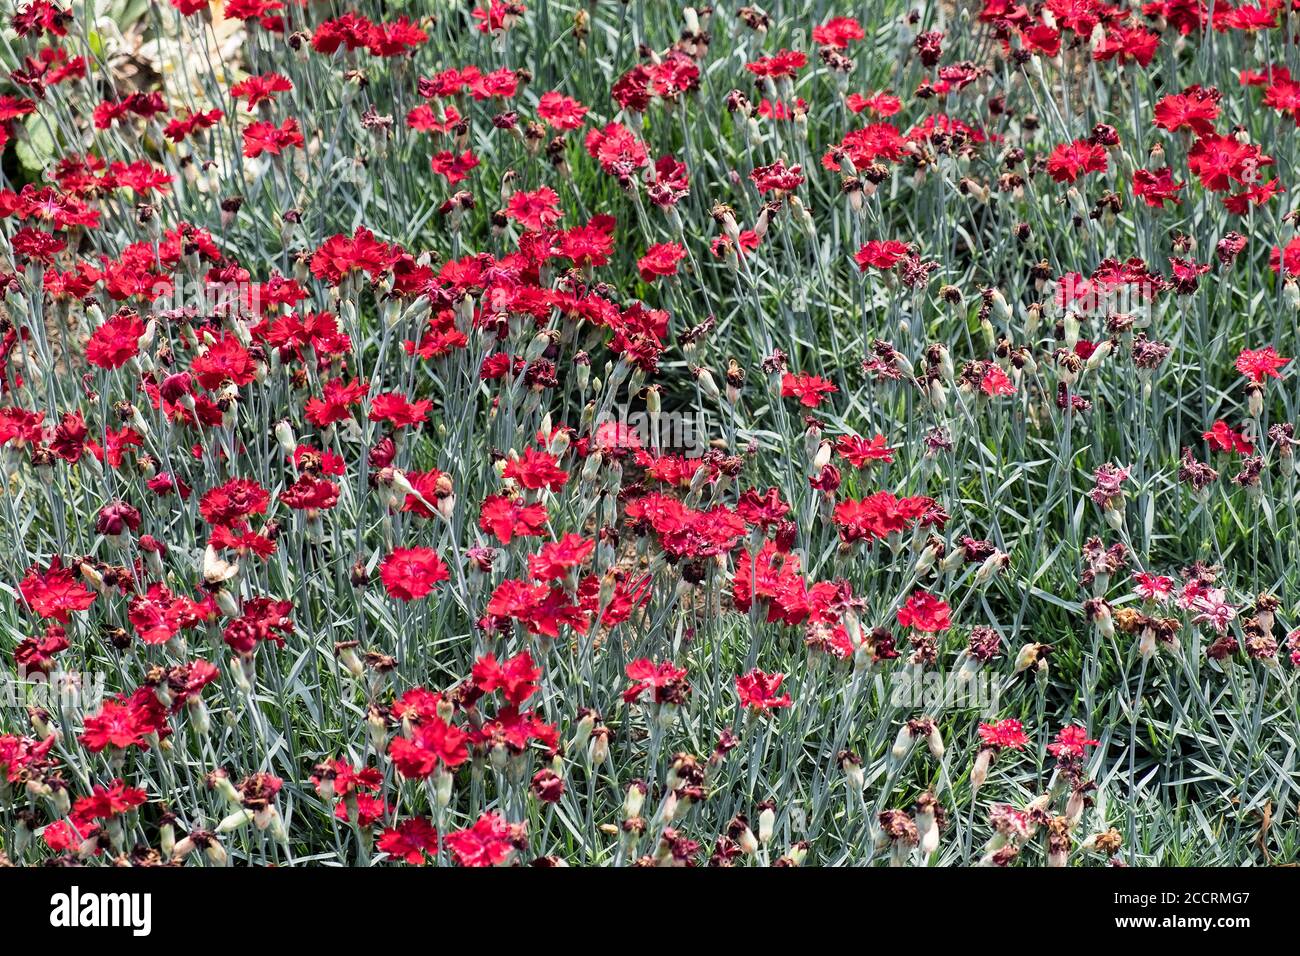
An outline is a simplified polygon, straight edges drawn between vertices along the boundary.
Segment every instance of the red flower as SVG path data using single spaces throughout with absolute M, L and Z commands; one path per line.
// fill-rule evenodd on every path
M 219 486 L 208 490 L 200 500 L 200 513 L 204 520 L 213 525 L 229 525 L 251 514 L 265 514 L 270 495 L 267 491 L 251 479 L 233 478 Z
M 1155 126 L 1171 131 L 1187 129 L 1201 136 L 1213 133 L 1214 122 L 1220 115 L 1220 93 L 1214 89 L 1206 89 L 1196 85 L 1184 89 L 1182 93 L 1164 96 L 1154 107 Z
M 735 677 L 735 683 L 740 705 L 759 713 L 774 709 L 789 708 L 793 701 L 788 693 L 778 696 L 778 690 L 785 676 L 781 673 L 768 674 L 756 668 L 745 675 Z
M 1093 48 L 1093 60 L 1106 61 L 1117 59 L 1121 63 L 1132 61 L 1143 67 L 1149 66 L 1159 48 L 1160 34 L 1138 26 L 1116 26 L 1107 30 L 1101 42 Z
M 1132 188 L 1135 196 L 1143 200 L 1151 208 L 1162 208 L 1165 202 L 1172 201 L 1176 206 L 1182 203 L 1177 193 L 1184 188 L 1185 183 L 1174 181 L 1172 172 L 1167 166 L 1155 172 L 1140 168 L 1134 172 Z
M 501 0 L 489 0 L 487 7 L 472 9 L 472 16 L 480 21 L 477 25 L 478 31 L 484 33 L 497 33 L 507 30 L 517 22 L 524 10 L 524 6 L 518 3 Z
M 865 271 L 868 267 L 882 270 L 890 270 L 911 251 L 909 244 L 896 240 L 870 240 L 859 249 L 854 258 L 860 270 Z
M 406 472 L 406 480 L 417 494 L 407 494 L 401 508 L 402 512 L 411 512 L 423 518 L 433 518 L 434 514 L 430 506 L 435 505 L 440 496 L 440 490 L 449 493 L 451 486 L 449 477 L 444 481 L 444 473 L 434 469 L 428 472 Z
M 856 435 L 844 435 L 835 442 L 835 451 L 855 468 L 862 468 L 870 462 L 879 461 L 887 464 L 893 462 L 893 449 L 889 447 L 884 436 L 879 433 L 868 440 Z
M 1200 264 L 1190 258 L 1169 258 L 1171 270 L 1170 285 L 1181 295 L 1191 295 L 1198 289 L 1200 276 L 1208 272 L 1211 267 L 1207 264 Z
M 304 146 L 305 141 L 297 121 L 293 117 L 287 119 L 278 127 L 270 121 L 258 121 L 248 126 L 243 132 L 244 145 L 243 152 L 246 157 L 255 158 L 265 153 L 277 155 L 290 148 L 300 148 Z
M 332 285 L 338 285 L 354 271 L 365 271 L 374 282 L 391 269 L 401 256 L 401 249 L 376 240 L 373 233 L 364 227 L 358 227 L 352 237 L 340 234 L 332 235 L 314 254 L 311 261 L 311 274 Z
M 95 525 L 97 533 L 107 536 L 118 536 L 130 531 L 138 530 L 142 520 L 140 513 L 134 506 L 119 500 L 107 502 L 100 510 L 97 516 Z
M 1233 135 L 1223 136 L 1215 134 L 1207 134 L 1198 139 L 1189 151 L 1187 161 L 1189 170 L 1197 176 L 1204 188 L 1213 191 L 1227 191 L 1233 182 L 1251 186 L 1258 177 L 1260 168 L 1273 163 L 1271 158 L 1264 155 L 1256 145 L 1239 142 Z
M 410 739 L 399 735 L 391 741 L 388 752 L 399 772 L 406 778 L 426 778 L 440 766 L 448 769 L 453 769 L 468 760 L 468 735 L 460 729 L 450 725 L 435 715 L 423 720 L 414 730 Z
M 278 646 L 284 646 L 284 634 L 293 633 L 294 626 L 289 616 L 293 606 L 287 601 L 277 601 L 267 598 L 252 598 L 244 601 L 241 616 L 227 625 L 223 632 L 223 639 L 232 650 L 242 655 L 253 654 L 258 644 L 269 641 Z
M 197 660 L 172 668 L 168 672 L 168 687 L 173 697 L 173 712 L 189 701 L 196 700 L 206 686 L 219 678 L 220 672 L 216 666 L 204 660 Z
M 1034 22 L 1033 25 L 1022 31 L 1022 40 L 1026 49 L 1043 54 L 1050 58 L 1054 58 L 1060 53 L 1061 45 L 1061 34 L 1059 30 L 1040 22 Z
M 554 455 L 531 448 L 525 448 L 522 458 L 513 458 L 508 461 L 503 471 L 503 478 L 517 482 L 521 487 L 532 490 L 546 488 L 554 492 L 561 491 L 570 475 L 558 467 Z
M 525 505 L 505 494 L 486 498 L 480 511 L 479 526 L 481 530 L 492 533 L 501 544 L 509 544 L 514 537 L 541 536 L 547 520 L 546 509 L 540 504 Z
M 797 71 L 805 66 L 807 62 L 807 55 L 801 52 L 782 49 L 778 53 L 746 64 L 746 69 L 758 77 L 763 78 L 778 79 L 784 77 L 793 77 Z
M 1071 724 L 1062 728 L 1057 734 L 1054 742 L 1048 745 L 1048 750 L 1052 755 L 1061 759 L 1082 758 L 1085 754 L 1085 747 L 1099 745 L 1098 740 L 1088 738 L 1085 728 L 1076 724 Z
M 33 566 L 19 585 L 20 592 L 30 609 L 42 618 L 53 618 L 65 623 L 69 622 L 71 613 L 88 609 L 94 602 L 97 595 L 82 583 L 73 569 L 64 567 L 61 556 L 55 556 L 43 572 Z
M 332 509 L 338 502 L 340 486 L 326 479 L 313 477 L 304 473 L 290 486 L 279 493 L 279 500 L 292 509 L 316 511 Z
M 783 376 L 781 383 L 781 396 L 786 397 L 797 397 L 801 405 L 814 409 L 820 405 L 824 396 L 838 392 L 838 387 L 828 380 L 808 373 L 795 374 L 786 372 Z
M 747 524 L 760 527 L 765 530 L 778 524 L 790 512 L 790 506 L 781 499 L 779 488 L 771 487 L 761 495 L 754 489 L 748 489 L 741 496 L 736 507 L 736 512 Z
M 542 671 L 536 667 L 530 652 L 525 649 L 502 663 L 498 663 L 494 654 L 489 653 L 479 658 L 472 667 L 472 679 L 478 690 L 487 695 L 498 689 L 502 689 L 508 702 L 517 707 L 521 705 L 538 690 L 537 681 Z
M 435 584 L 449 579 L 449 569 L 432 549 L 424 547 L 394 549 L 384 560 L 380 567 L 381 578 L 389 595 L 398 599 L 407 601 L 424 597 L 432 591 Z
M 556 728 L 539 719 L 533 710 L 520 712 L 514 705 L 508 705 L 500 710 L 493 719 L 485 722 L 476 740 L 489 750 L 504 748 L 509 754 L 516 755 L 522 754 L 534 740 L 549 752 L 554 752 L 558 746 L 558 732 Z
M 1210 430 L 1202 433 L 1202 437 L 1213 451 L 1233 452 L 1248 455 L 1254 452 L 1254 447 L 1252 443 L 1246 440 L 1242 434 L 1233 430 L 1223 420 L 1218 420 L 1213 425 Z
M 1070 143 L 1057 146 L 1048 158 L 1046 169 L 1054 181 L 1074 183 L 1081 175 L 1092 172 L 1105 172 L 1109 166 L 1105 148 L 1098 144 L 1082 139 L 1076 139 Z
M 322 397 L 309 399 L 304 407 L 307 420 L 318 427 L 322 428 L 352 418 L 351 406 L 359 404 L 369 390 L 369 384 L 355 379 L 347 384 L 340 379 L 331 379 L 324 384 Z
M 265 558 L 276 552 L 278 543 L 264 533 L 255 533 L 249 530 L 247 525 L 241 522 L 235 527 L 222 526 L 216 527 L 208 539 L 213 548 L 237 550 L 241 556 L 252 554 Z
M 149 746 L 149 737 L 160 732 L 166 724 L 167 712 L 152 688 L 143 687 L 130 697 L 104 703 L 99 713 L 85 718 L 80 740 L 91 753 L 98 753 L 107 748 L 124 749 L 133 746 L 144 749 Z
M 431 167 L 433 172 L 446 178 L 448 184 L 453 185 L 467 179 L 470 172 L 479 165 L 479 161 L 471 151 L 467 150 L 458 155 L 445 149 L 431 156 Z
M 626 667 L 627 677 L 634 682 L 624 691 L 623 698 L 626 703 L 636 702 L 647 690 L 653 690 L 653 703 L 683 703 L 690 692 L 686 669 L 676 667 L 670 660 L 656 663 L 645 657 L 630 662 Z
M 1016 394 L 1016 388 L 1014 384 L 1001 367 L 992 363 L 980 380 L 980 390 L 990 397 L 1007 396 Z
M 659 243 L 649 247 L 644 255 L 639 259 L 637 265 L 642 281 L 653 282 L 657 277 L 676 275 L 678 263 L 687 257 L 686 249 L 676 243 Z
M 856 114 L 868 111 L 877 116 L 884 117 L 896 115 L 902 108 L 901 100 L 890 92 L 881 92 L 866 96 L 857 93 L 849 94 L 845 99 L 845 105 L 852 112 Z
M 820 45 L 840 49 L 847 47 L 849 42 L 863 39 L 866 35 L 861 25 L 856 19 L 849 17 L 835 17 L 823 24 L 813 28 L 811 34 L 813 42 Z
M 508 218 L 518 221 L 527 229 L 538 231 L 549 228 L 559 222 L 562 216 L 559 206 L 559 197 L 551 188 L 543 186 L 531 192 L 520 191 L 513 193 L 507 203 L 505 212 Z
M 472 827 L 448 834 L 444 839 L 444 844 L 450 849 L 457 864 L 467 867 L 481 867 L 496 866 L 506 863 L 515 852 L 513 828 L 496 812 L 483 813 Z
M 371 421 L 387 421 L 395 428 L 411 427 L 426 421 L 434 403 L 428 399 L 422 399 L 412 402 L 402 393 L 394 391 L 378 394 L 372 400 L 368 416 Z
M 787 168 L 784 162 L 778 161 L 772 164 L 756 168 L 750 173 L 750 177 L 761 194 L 772 192 L 782 193 L 793 192 L 805 181 L 800 166 L 796 165 Z
M 1167 601 L 1172 591 L 1174 582 L 1172 578 L 1145 572 L 1138 572 L 1132 576 L 1136 583 L 1134 590 L 1143 600 L 1163 603 Z
M 565 792 L 565 785 L 562 777 L 549 768 L 544 768 L 535 773 L 531 782 L 530 789 L 540 802 L 553 804 L 559 802 Z
M 395 57 L 403 55 L 426 42 L 428 38 L 427 33 L 411 22 L 404 14 L 391 23 L 377 23 L 371 27 L 367 40 L 366 48 L 371 55 L 381 57 Z
M 49 233 L 29 227 L 24 227 L 15 231 L 10 241 L 11 248 L 15 254 L 32 261 L 40 262 L 47 265 L 52 263 L 55 257 L 66 248 L 67 240 L 63 235 Z
M 779 100 L 774 102 L 764 97 L 760 102 L 757 115 L 765 119 L 784 121 L 788 121 L 794 116 L 796 111 L 801 114 L 807 114 L 807 102 L 801 98 L 796 98 L 793 108 L 785 102 Z
M 251 21 L 256 20 L 265 28 L 271 28 L 281 21 L 279 17 L 271 16 L 274 12 L 284 8 L 283 0 L 227 0 L 224 7 L 224 19 Z
M 152 645 L 164 644 L 178 633 L 185 624 L 192 621 L 193 605 L 188 599 L 175 597 L 163 584 L 152 584 L 146 595 L 136 595 L 131 598 L 128 607 L 128 618 L 135 632 L 144 643 Z
M 1149 17 L 1158 17 L 1163 19 L 1181 35 L 1185 36 L 1202 31 L 1209 20 L 1209 5 L 1207 0 L 1152 0 L 1142 5 L 1142 13 Z
M 362 828 L 370 828 L 386 816 L 391 811 L 387 801 L 381 798 L 363 794 L 356 797 L 351 807 L 347 801 L 340 800 L 335 807 L 334 816 L 339 820 L 345 822 L 354 822 Z
M 552 127 L 562 130 L 571 130 L 580 128 L 588 111 L 587 107 L 571 97 L 553 91 L 545 93 L 540 97 L 537 109 L 538 115 Z
M 294 85 L 287 77 L 276 73 L 252 76 L 230 87 L 230 95 L 237 99 L 246 99 L 248 111 L 252 112 L 259 103 L 272 101 L 275 93 L 291 91 Z
M 109 319 L 92 333 L 85 350 L 87 360 L 98 367 L 112 370 L 120 367 L 138 354 L 140 340 L 145 334 L 145 325 L 133 310 L 125 309 Z
M 423 865 L 426 853 L 430 856 L 436 855 L 438 844 L 438 833 L 426 817 L 416 817 L 404 821 L 383 831 L 378 840 L 378 846 L 381 851 L 396 859 L 401 859 L 412 865 Z
M 1222 200 L 1225 207 L 1229 212 L 1235 215 L 1245 215 L 1251 205 L 1259 206 L 1266 203 L 1275 196 L 1285 191 L 1279 179 L 1275 178 L 1266 182 L 1255 185 L 1241 192 L 1226 196 Z
M 558 235 L 557 255 L 571 260 L 577 265 L 598 266 L 607 264 L 614 249 L 614 235 L 615 220 L 611 216 L 597 215 L 586 225 L 576 226 Z
M 191 371 L 204 389 L 217 389 L 228 381 L 242 387 L 252 382 L 256 374 L 256 367 L 251 355 L 232 332 L 223 332 L 205 351 L 191 362 Z
M 951 626 L 950 609 L 947 603 L 923 590 L 913 592 L 902 607 L 897 612 L 898 623 L 903 627 L 909 627 L 925 633 L 935 633 L 948 630 Z
M 569 595 L 561 588 L 530 584 L 524 580 L 506 579 L 497 586 L 488 602 L 486 612 L 490 617 L 514 619 L 523 624 L 530 633 L 553 638 L 558 637 L 561 626 L 568 625 L 581 633 L 586 633 L 590 622 L 582 607 L 573 603 Z
M 311 782 L 322 796 L 343 796 L 364 791 L 377 791 L 383 783 L 383 776 L 377 768 L 354 768 L 351 764 L 335 759 L 326 761 L 316 767 L 316 773 L 309 778 Z
M 833 513 L 833 519 L 839 531 L 841 539 L 847 543 L 859 540 L 881 540 L 892 534 L 904 531 L 932 507 L 934 501 L 925 497 L 896 498 L 893 494 L 881 490 L 859 501 L 846 500 L 837 504 Z
M 611 123 L 600 129 L 593 129 L 588 132 L 583 145 L 589 155 L 598 161 L 603 171 L 624 183 L 629 182 L 636 171 L 649 165 L 649 157 L 645 146 L 629 129 L 617 123 Z
M 1283 268 L 1288 276 L 1300 276 L 1300 235 L 1290 240 L 1284 250 L 1274 246 L 1271 251 L 1269 263 L 1273 272 L 1280 272 Z
M 366 47 L 374 25 L 358 12 L 349 11 L 336 18 L 326 20 L 317 25 L 312 37 L 312 47 L 318 52 L 328 55 L 335 53 L 341 46 L 351 52 Z
M 51 38 L 67 36 L 67 25 L 72 21 L 72 13 L 61 8 L 49 0 L 33 0 L 22 5 L 10 21 L 13 28 L 19 36 L 39 36 L 43 33 L 48 33 Z
M 147 796 L 144 790 L 128 786 L 120 779 L 113 779 L 107 787 L 95 784 L 91 795 L 79 798 L 73 806 L 73 815 L 82 820 L 111 819 L 144 804 Z
M 1256 384 L 1262 384 L 1267 377 L 1281 379 L 1277 370 L 1289 363 L 1290 359 L 1280 356 L 1271 345 L 1259 350 L 1244 349 L 1238 356 L 1235 363 L 1235 369 Z
M 530 574 L 539 581 L 560 581 L 566 578 L 572 570 L 578 567 L 587 560 L 595 549 L 595 541 L 586 539 L 577 534 L 567 533 L 560 540 L 543 545 L 539 553 L 528 557 L 528 563 Z
M 64 628 L 58 624 L 52 623 L 47 625 L 41 637 L 28 637 L 19 642 L 14 651 L 14 661 L 21 670 L 32 674 L 37 673 L 48 674 L 55 661 L 55 656 L 70 647 Z M 0 754 L 0 766 L 4 763 L 3 754 Z
M 1279 68 L 1271 83 L 1268 84 L 1263 101 L 1264 105 L 1289 115 L 1300 124 L 1300 84 L 1290 78 L 1289 73 L 1285 76 L 1281 75 L 1283 68 Z
M 992 723 L 981 723 L 977 729 L 982 742 L 985 746 L 1000 749 L 1021 749 L 1030 741 L 1019 720 L 1009 718 Z

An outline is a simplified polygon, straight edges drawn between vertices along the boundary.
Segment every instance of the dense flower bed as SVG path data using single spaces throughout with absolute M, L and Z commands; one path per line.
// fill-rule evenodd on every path
M 1258 863 L 1296 859 L 1297 488 L 1294 369 L 1300 252 L 1292 203 L 1300 112 L 1300 4 L 1293 0 L 919 4 L 683 7 L 666 3 L 333 3 L 314 0 L 179 0 L 147 5 L 29 0 L 8 15 L 0 91 L 1 191 L 0 606 L 0 857 L 16 864 L 649 865 Z

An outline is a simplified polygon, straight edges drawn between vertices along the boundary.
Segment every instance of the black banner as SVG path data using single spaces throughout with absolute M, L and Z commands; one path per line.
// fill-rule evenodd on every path
M 490 925 L 495 938 L 512 931 L 536 945 L 537 918 L 545 911 L 548 932 L 593 931 L 604 921 L 625 932 L 634 912 L 707 923 L 721 919 L 730 933 L 750 924 L 758 905 L 760 933 L 834 934 L 861 920 L 867 925 L 920 928 L 927 943 L 948 936 L 963 942 L 984 938 L 991 927 L 1042 923 L 1045 930 L 1149 936 L 1196 933 L 1218 941 L 1246 931 L 1289 927 L 1300 875 L 1295 869 L 1067 869 L 1045 872 L 1025 868 L 945 870 L 736 869 L 727 874 L 705 872 L 661 874 L 570 869 L 543 873 L 524 868 L 473 871 L 456 869 L 252 869 L 230 868 L 57 868 L 0 870 L 0 909 L 22 918 L 23 931 L 58 940 L 72 934 L 105 938 L 192 939 L 197 926 L 240 926 L 263 943 L 302 942 L 326 931 L 333 946 L 351 939 L 373 943 L 377 934 L 425 929 L 432 911 L 447 909 L 439 932 L 459 926 Z M 510 913 L 530 914 L 527 919 L 511 920 Z

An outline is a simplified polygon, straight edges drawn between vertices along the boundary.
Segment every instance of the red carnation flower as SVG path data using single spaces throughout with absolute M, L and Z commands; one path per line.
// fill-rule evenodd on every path
M 1082 139 L 1076 139 L 1070 143 L 1057 146 L 1048 158 L 1046 168 L 1053 181 L 1074 183 L 1081 175 L 1092 172 L 1105 172 L 1109 166 L 1105 148 L 1098 144 Z
M 815 375 L 805 373 L 797 374 L 787 372 L 783 375 L 781 383 L 781 396 L 786 397 L 797 397 L 801 405 L 811 408 L 817 408 L 821 403 L 824 396 L 838 392 L 838 387 L 828 380 Z
M 644 255 L 639 259 L 637 265 L 642 281 L 652 282 L 659 277 L 676 275 L 679 261 L 686 258 L 688 252 L 678 243 L 659 243 L 649 247 Z
M 410 865 L 423 865 L 426 855 L 431 856 L 436 855 L 438 844 L 438 832 L 425 817 L 415 817 L 403 821 L 383 831 L 378 840 L 379 849 L 393 858 L 403 860 Z
M 88 609 L 94 602 L 97 595 L 82 583 L 74 570 L 63 565 L 61 556 L 55 556 L 45 570 L 40 571 L 33 565 L 19 585 L 19 590 L 30 609 L 42 618 L 53 618 L 67 624 L 71 613 Z
M 948 603 L 922 590 L 913 592 L 902 607 L 897 612 L 897 620 L 901 627 L 909 627 L 925 633 L 934 633 L 948 630 L 951 625 Z
M 98 367 L 112 370 L 120 367 L 138 354 L 140 340 L 145 334 L 145 324 L 133 310 L 123 310 L 109 319 L 92 333 L 85 350 L 87 360 Z
M 1235 362 L 1235 369 L 1256 384 L 1262 384 L 1267 377 L 1281 378 L 1277 370 L 1289 363 L 1290 359 L 1280 356 L 1272 346 L 1256 350 L 1246 349 L 1241 351 Z
M 788 708 L 793 704 L 789 694 L 777 694 L 785 675 L 781 673 L 768 674 L 756 668 L 745 675 L 735 677 L 735 683 L 740 705 L 760 713 L 775 709 Z
M 384 560 L 380 567 L 381 578 L 389 595 L 398 599 L 407 601 L 424 597 L 431 592 L 435 584 L 449 579 L 449 571 L 446 565 L 431 548 L 424 547 L 394 549 Z

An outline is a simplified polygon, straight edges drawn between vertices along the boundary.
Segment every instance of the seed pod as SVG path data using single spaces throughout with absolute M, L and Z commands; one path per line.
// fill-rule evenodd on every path
M 695 374 L 696 380 L 704 396 L 711 401 L 717 401 L 721 395 L 720 391 L 710 371 L 704 368 L 698 368 Z
M 760 843 L 764 846 L 770 843 L 773 835 L 775 819 L 775 813 L 774 804 L 769 800 L 760 806 L 758 837 Z
M 926 738 L 928 748 L 932 755 L 937 760 L 942 760 L 945 750 L 945 746 L 940 732 L 937 723 L 932 721 L 931 727 Z
M 993 748 L 982 748 L 977 754 L 970 776 L 970 785 L 972 798 L 976 795 L 985 782 L 994 753 Z
M 297 444 L 292 425 L 286 420 L 282 420 L 275 425 L 274 433 L 278 443 L 284 454 L 291 455 L 296 450 Z
M 899 730 L 892 748 L 891 753 L 895 760 L 902 760 L 908 755 L 914 742 L 910 727 L 905 723 Z
M 628 787 L 623 808 L 624 820 L 631 820 L 639 817 L 644 804 L 644 800 L 647 790 L 645 783 L 639 780 L 634 780 Z
M 241 808 L 221 820 L 214 831 L 219 834 L 229 833 L 242 828 L 252 821 L 254 816 L 254 812 L 246 808 Z

